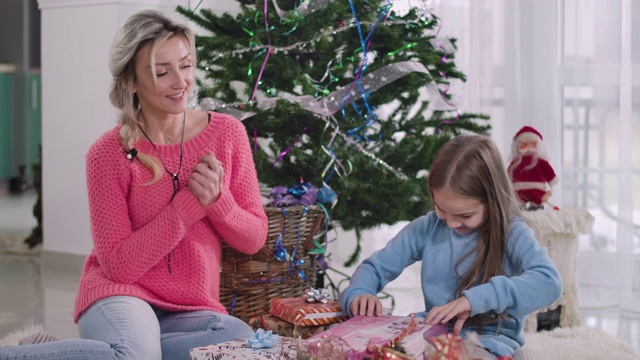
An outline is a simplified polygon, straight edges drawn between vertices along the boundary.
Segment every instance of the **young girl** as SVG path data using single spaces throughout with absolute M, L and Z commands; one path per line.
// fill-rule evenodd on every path
M 401 274 L 405 267 L 421 260 L 421 282 L 426 311 L 425 323 L 433 324 L 448 324 L 453 334 L 465 336 L 472 331 L 478 333 L 481 345 L 486 351 L 478 349 L 486 355 L 510 357 L 516 349 L 524 344 L 523 327 L 527 315 L 553 302 L 560 297 L 562 288 L 560 278 L 545 249 L 540 247 L 531 228 L 519 215 L 519 207 L 498 150 L 490 138 L 476 135 L 456 136 L 444 145 L 435 158 L 430 173 L 428 183 L 435 210 L 411 222 L 382 249 L 375 252 L 358 266 L 349 285 L 341 294 L 341 303 L 351 316 L 360 315 L 373 316 L 382 314 L 382 305 L 376 294 L 383 290 L 384 286 Z

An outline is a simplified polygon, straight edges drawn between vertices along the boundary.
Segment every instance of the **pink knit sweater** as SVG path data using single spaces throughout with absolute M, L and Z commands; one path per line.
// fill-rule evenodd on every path
M 182 166 L 179 176 L 181 186 L 174 199 L 170 202 L 173 191 L 171 177 L 165 172 L 159 181 L 150 186 L 143 185 L 152 179 L 152 173 L 136 159 L 132 163 L 124 154 L 117 127 L 107 132 L 92 145 L 86 156 L 86 168 L 91 228 L 94 247 L 85 262 L 75 306 L 74 321 L 93 303 L 105 297 L 120 295 L 137 297 L 167 311 L 210 310 L 227 313 L 219 299 L 221 248 L 222 238 L 238 250 L 247 253 L 255 253 L 264 245 L 267 235 L 267 220 L 260 198 L 258 182 L 247 135 L 243 125 L 237 120 L 227 115 L 212 113 L 210 124 L 200 134 L 184 143 Z M 212 151 L 225 168 L 220 198 L 213 204 L 204 208 L 187 187 L 190 171 L 207 151 Z M 168 171 L 178 172 L 180 158 L 180 144 L 155 146 Z M 147 139 L 140 139 L 134 146 L 139 152 L 155 155 L 156 151 Z M 170 253 L 171 274 L 167 260 Z

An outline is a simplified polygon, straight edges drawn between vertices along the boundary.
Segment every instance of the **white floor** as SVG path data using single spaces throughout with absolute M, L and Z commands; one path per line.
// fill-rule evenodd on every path
M 43 323 L 47 331 L 61 338 L 78 337 L 77 329 L 72 319 L 74 301 L 79 277 L 78 273 L 67 273 L 42 268 L 38 255 L 14 255 L 0 254 L 0 337 L 12 330 L 30 323 Z M 640 352 L 640 314 L 625 314 L 613 308 L 581 308 L 580 312 L 583 325 L 601 329 L 628 343 Z M 32 207 L 36 198 L 34 193 L 27 193 L 18 197 L 0 193 L 0 238 L 28 234 L 36 223 L 32 213 Z M 422 309 L 422 298 L 415 288 L 396 286 L 392 283 L 387 287 L 395 300 L 394 314 L 405 314 Z M 585 298 L 593 292 L 589 289 L 579 288 L 579 298 L 586 303 L 594 303 Z M 343 279 L 339 274 L 329 271 L 329 276 L 336 283 Z M 386 300 L 385 304 L 390 307 L 390 302 Z M 348 273 L 349 269 L 339 269 Z

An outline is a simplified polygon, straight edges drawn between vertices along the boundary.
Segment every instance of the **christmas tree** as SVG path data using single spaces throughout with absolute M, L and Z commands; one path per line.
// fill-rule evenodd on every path
M 438 37 L 438 19 L 425 7 L 412 9 L 404 14 L 396 14 L 391 3 L 357 0 L 343 1 L 321 0 L 307 2 L 280 0 L 276 1 L 240 1 L 241 12 L 235 16 L 215 13 L 205 8 L 198 10 L 178 6 L 177 11 L 203 28 L 207 34 L 196 37 L 198 66 L 204 75 L 198 77 L 199 95 L 205 108 L 230 113 L 242 120 L 254 145 L 254 157 L 260 182 L 268 186 L 291 186 L 303 179 L 311 184 L 328 187 L 338 195 L 331 213 L 332 220 L 348 231 L 354 228 L 359 239 L 361 230 L 418 217 L 428 211 L 430 199 L 426 186 L 426 175 L 437 150 L 453 136 L 464 132 L 485 133 L 490 129 L 485 115 L 460 112 L 447 90 L 452 81 L 464 81 L 466 76 L 457 69 L 453 59 L 455 40 Z

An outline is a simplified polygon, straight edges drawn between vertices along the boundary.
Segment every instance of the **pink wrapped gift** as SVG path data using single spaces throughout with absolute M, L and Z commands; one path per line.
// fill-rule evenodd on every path
M 353 360 L 371 359 L 376 360 L 393 358 L 398 359 L 423 359 L 423 355 L 429 346 L 427 339 L 447 333 L 447 327 L 442 325 L 432 326 L 424 323 L 424 319 L 418 319 L 414 317 L 386 316 L 357 316 L 347 321 L 336 325 L 322 333 L 315 335 L 308 339 L 301 341 L 298 353 L 298 359 L 324 359 L 329 358 Z
M 332 300 L 325 303 L 319 302 L 309 303 L 303 296 L 298 298 L 272 298 L 270 301 L 270 313 L 276 317 L 298 326 L 311 326 L 335 324 L 349 319 L 348 315 L 343 312 L 340 304 Z
M 280 343 L 269 348 L 258 349 L 254 349 L 247 345 L 245 345 L 246 341 L 230 341 L 222 343 L 200 347 L 190 349 L 189 360 L 222 360 L 226 359 L 243 360 L 251 360 L 278 359 L 291 360 L 296 359 L 297 353 L 297 340 L 292 338 L 280 337 Z

